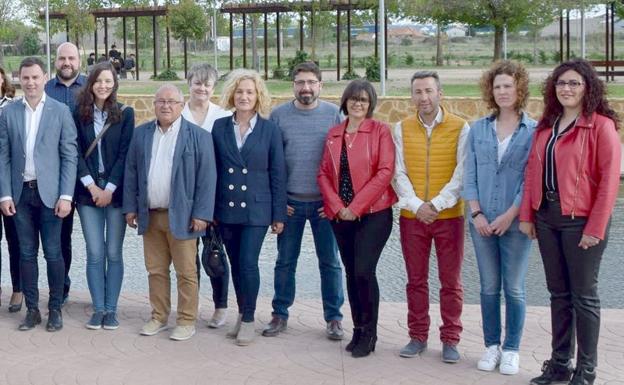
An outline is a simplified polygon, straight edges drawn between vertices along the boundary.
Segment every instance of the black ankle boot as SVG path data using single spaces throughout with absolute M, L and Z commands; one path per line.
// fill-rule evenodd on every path
M 369 328 L 363 328 L 362 333 L 359 339 L 355 345 L 352 350 L 352 357 L 356 358 L 368 356 L 371 352 L 375 350 L 376 340 L 377 342 L 376 330 Z
M 594 368 L 581 367 L 577 367 L 568 385 L 593 385 L 596 377 L 596 373 Z
M 353 330 L 353 335 L 351 341 L 346 345 L 345 350 L 348 352 L 352 352 L 354 348 L 357 344 L 359 340 L 361 337 L 363 328 L 359 327 L 355 327 Z

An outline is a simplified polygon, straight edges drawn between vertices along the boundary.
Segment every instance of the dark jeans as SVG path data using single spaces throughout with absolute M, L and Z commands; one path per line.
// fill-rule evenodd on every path
M 47 275 L 50 293 L 48 306 L 49 310 L 60 310 L 63 298 L 64 266 L 61 254 L 60 236 L 62 223 L 61 219 L 54 215 L 54 210 L 45 206 L 40 198 L 37 188 L 30 188 L 25 184 L 18 204 L 16 208 L 15 221 L 20 247 L 20 265 L 22 284 L 27 309 L 37 309 L 39 296 L 38 283 L 38 263 L 39 235 L 41 238 L 44 254 L 47 264 Z
M 547 286 L 551 296 L 552 358 L 558 361 L 569 361 L 573 356 L 575 337 L 578 344 L 577 367 L 594 368 L 597 364 L 597 348 L 600 324 L 600 302 L 597 289 L 599 269 L 602 255 L 607 243 L 607 238 L 596 245 L 585 250 L 578 246 L 587 220 L 584 216 L 573 218 L 561 215 L 561 206 L 558 202 L 545 202 L 536 214 L 536 228 L 538 243 L 544 266 Z
M 6 216 L 2 216 L 8 246 L 9 256 L 9 266 L 12 285 L 12 291 L 17 293 L 22 291 L 21 284 L 19 263 L 20 257 L 19 242 L 17 236 L 17 232 L 15 225 L 14 217 L 10 216 Z M 0 241 L 2 238 L 2 226 L 0 222 Z M 0 274 L 1 272 L 1 256 L 0 258 Z
M 64 281 L 63 298 L 67 297 L 70 289 L 71 281 L 69 275 L 72 259 L 72 244 L 71 246 L 74 217 L 75 205 L 73 202 L 72 207 L 70 212 L 67 217 L 62 219 L 61 239 L 61 251 L 64 264 Z
M 278 254 L 274 270 L 274 287 L 275 293 L 272 301 L 273 315 L 284 319 L 288 319 L 288 308 L 294 303 L 296 286 L 295 275 L 300 252 L 303 234 L 306 222 L 309 221 L 313 236 L 316 254 L 318 259 L 321 282 L 321 294 L 325 321 L 339 320 L 343 318 L 340 308 L 344 302 L 344 295 L 342 279 L 342 270 L 338 254 L 337 246 L 330 222 L 327 218 L 320 218 L 318 210 L 323 207 L 323 201 L 307 202 L 302 202 L 289 199 L 287 204 L 294 209 L 294 213 L 287 218 L 283 232 L 279 234 L 277 240 Z
M 332 225 L 340 253 L 345 269 L 349 302 L 354 326 L 370 328 L 376 331 L 379 303 L 379 289 L 376 274 L 376 267 L 384 247 L 390 235 L 393 221 L 391 207 L 378 212 L 366 215 L 355 221 L 332 221 Z
M 215 309 L 223 309 L 227 308 L 228 289 L 230 272 L 227 258 L 224 254 L 221 262 L 225 269 L 224 274 L 220 277 L 213 278 L 209 276 L 212 289 L 212 297 L 215 305 Z M 200 260 L 200 255 L 198 251 L 196 260 L 198 275 L 198 284 L 200 281 L 202 268 Z M 199 238 L 198 237 L 197 244 L 199 248 Z
M 237 300 L 239 314 L 242 314 L 242 322 L 253 322 L 260 283 L 260 278 L 258 264 L 258 260 L 261 249 L 267 230 L 267 226 L 254 226 L 235 224 L 219 224 L 219 228 L 221 232 L 222 238 L 230 261 L 232 278 Z

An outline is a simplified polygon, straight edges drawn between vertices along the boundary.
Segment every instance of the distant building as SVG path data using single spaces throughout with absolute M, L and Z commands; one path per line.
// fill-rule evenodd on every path
M 395 43 L 399 43 L 405 39 L 409 39 L 415 42 L 418 42 L 424 40 L 426 36 L 420 29 L 415 26 L 411 25 L 396 25 L 388 27 L 388 41 Z

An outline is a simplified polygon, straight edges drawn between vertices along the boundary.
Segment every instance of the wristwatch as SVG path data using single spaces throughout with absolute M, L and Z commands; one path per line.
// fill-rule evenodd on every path
M 471 217 L 473 219 L 474 219 L 478 216 L 483 214 L 484 213 L 480 210 L 476 210 L 478 211 L 472 212 Z

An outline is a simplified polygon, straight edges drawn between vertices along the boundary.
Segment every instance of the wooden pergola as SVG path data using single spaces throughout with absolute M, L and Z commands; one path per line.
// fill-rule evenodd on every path
M 108 37 L 108 18 L 122 18 L 123 30 L 123 56 L 125 61 L 127 54 L 127 18 L 133 19 L 135 31 L 135 70 L 136 74 L 135 79 L 139 81 L 139 55 L 138 32 L 138 17 L 152 17 L 152 22 L 153 36 L 157 36 L 156 21 L 156 17 L 167 15 L 167 6 L 157 6 L 155 7 L 138 7 L 97 9 L 90 12 L 93 16 L 95 20 L 96 26 L 94 33 L 94 48 L 97 60 L 98 30 L 97 25 L 98 19 L 103 19 L 104 33 L 104 51 L 107 56 L 109 50 Z M 65 12 L 49 12 L 50 19 L 58 19 L 65 20 L 67 41 L 69 41 L 69 24 Z M 169 69 L 171 60 L 170 51 L 170 31 L 167 25 L 166 32 L 166 46 L 167 66 Z M 157 39 L 153 38 L 153 53 L 154 57 L 153 64 L 153 75 L 157 76 Z M 45 17 L 41 13 L 39 17 Z
M 341 62 L 340 46 L 341 24 L 341 13 L 346 11 L 347 23 L 347 63 L 348 71 L 352 72 L 351 41 L 351 12 L 355 10 L 368 10 L 375 9 L 375 41 L 374 56 L 378 59 L 378 40 L 379 36 L 378 19 L 378 11 L 375 3 L 370 1 L 348 0 L 331 0 L 319 4 L 313 0 L 288 3 L 226 4 L 221 8 L 221 12 L 229 14 L 230 59 L 229 64 L 230 70 L 234 69 L 233 34 L 234 29 L 233 16 L 238 14 L 242 15 L 243 39 L 243 67 L 247 67 L 247 38 L 246 15 L 251 14 L 263 14 L 264 24 L 264 77 L 268 80 L 268 14 L 275 14 L 276 19 L 277 65 L 281 67 L 280 32 L 280 14 L 285 13 L 299 13 L 299 47 L 302 52 L 304 48 L 304 13 L 310 13 L 318 11 L 336 11 L 336 62 L 337 80 L 340 80 Z M 387 16 L 385 16 L 384 34 L 387 42 Z M 311 28 L 314 29 L 313 18 Z

